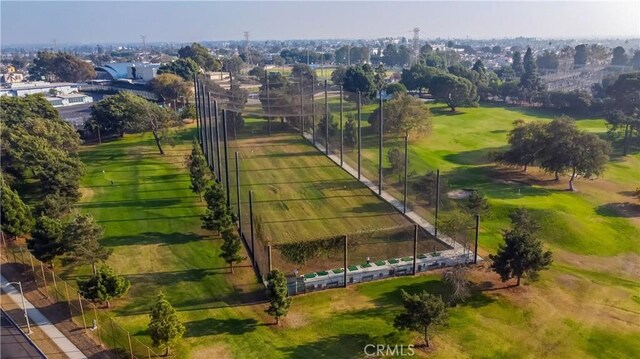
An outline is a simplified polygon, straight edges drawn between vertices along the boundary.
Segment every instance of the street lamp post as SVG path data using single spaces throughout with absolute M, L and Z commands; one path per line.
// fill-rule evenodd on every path
M 21 296 L 22 304 L 24 311 L 24 315 L 26 320 L 27 326 L 27 330 L 28 330 L 27 334 L 32 334 L 32 329 L 31 331 L 27 310 L 25 303 L 24 295 L 21 283 L 20 281 L 16 282 L 9 282 L 4 285 L 5 286 L 13 284 L 17 284 L 19 288 Z

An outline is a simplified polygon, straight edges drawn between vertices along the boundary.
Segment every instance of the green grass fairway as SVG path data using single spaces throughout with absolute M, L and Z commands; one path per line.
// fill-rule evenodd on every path
M 274 243 L 290 242 L 310 239 L 315 239 L 373 229 L 386 228 L 409 225 L 409 221 L 396 211 L 392 206 L 381 200 L 368 189 L 303 140 L 300 135 L 277 133 L 269 137 L 265 136 L 244 138 L 230 143 L 231 152 L 239 151 L 241 167 L 240 176 L 243 203 L 248 202 L 248 190 L 254 190 L 254 214 L 262 220 L 266 239 Z M 230 174 L 231 184 L 232 202 L 235 206 L 236 196 L 235 174 Z M 230 154 L 230 161 L 235 161 Z
M 157 290 L 164 291 L 188 329 L 178 348 L 178 358 L 360 358 L 366 344 L 404 344 L 421 342 L 418 334 L 395 331 L 391 322 L 400 309 L 400 289 L 446 294 L 447 290 L 437 274 L 380 281 L 296 297 L 291 310 L 280 327 L 273 326 L 260 301 L 263 291 L 247 261 L 241 264 L 232 276 L 219 256 L 220 239 L 199 228 L 203 204 L 189 189 L 189 178 L 183 164 L 194 131 L 182 130 L 182 142 L 160 157 L 150 135 L 138 135 L 83 149 L 82 157 L 87 165 L 79 210 L 91 213 L 106 228 L 104 244 L 115 251 L 108 262 L 133 282 L 128 297 L 112 302 L 111 315 L 137 338 L 148 343 L 148 308 Z M 505 357 L 630 358 L 640 353 L 640 314 L 639 217 L 625 217 L 610 203 L 632 202 L 627 193 L 638 185 L 639 154 L 614 159 L 603 179 L 577 182 L 578 194 L 565 192 L 566 179 L 557 185 L 535 180 L 531 187 L 495 181 L 495 175 L 505 173 L 484 159 L 483 153 L 506 145 L 505 135 L 514 119 L 551 118 L 548 113 L 516 108 L 480 107 L 453 115 L 435 110 L 434 131 L 430 136 L 411 144 L 411 163 L 419 173 L 437 166 L 450 177 L 453 187 L 476 187 L 488 196 L 495 212 L 482 223 L 481 250 L 492 253 L 499 242 L 499 230 L 506 226 L 508 210 L 518 205 L 535 209 L 547 228 L 541 237 L 554 251 L 554 263 L 538 282 L 518 288 L 506 288 L 493 273 L 483 270 L 473 271 L 472 278 L 477 287 L 468 302 L 451 309 L 449 326 L 435 330 L 433 352 L 418 351 L 417 357 L 444 358 L 488 358 Z M 255 191 L 257 207 L 267 214 L 260 216 L 270 230 L 291 233 L 287 239 L 313 237 L 350 230 L 352 225 L 381 227 L 400 223 L 391 209 L 298 137 L 280 133 L 269 139 L 262 136 L 241 137 L 236 146 L 241 154 L 241 189 Z M 585 119 L 578 124 L 592 131 L 604 132 L 602 119 Z M 264 121 L 247 119 L 246 134 L 263 130 Z M 369 148 L 366 160 L 374 164 L 378 155 Z M 364 258 L 354 258 L 352 264 L 361 263 Z M 327 271 L 341 266 L 326 266 Z

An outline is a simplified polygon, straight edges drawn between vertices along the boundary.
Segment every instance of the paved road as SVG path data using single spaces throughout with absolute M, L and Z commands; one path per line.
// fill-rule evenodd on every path
M 31 359 L 42 359 L 46 357 L 36 346 L 14 323 L 2 309 L 1 313 L 0 342 L 2 345 L 0 351 L 0 357 L 4 359 L 16 359 L 20 358 Z
M 25 300 L 25 307 L 26 305 L 28 315 L 32 325 L 36 325 L 71 359 L 86 359 L 87 357 L 63 334 L 36 308 L 32 305 L 29 301 Z M 20 292 L 15 288 L 0 274 L 0 285 L 2 289 L 21 310 L 24 310 L 22 303 Z

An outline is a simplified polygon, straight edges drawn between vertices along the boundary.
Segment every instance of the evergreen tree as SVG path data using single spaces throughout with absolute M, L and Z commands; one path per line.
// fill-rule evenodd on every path
M 464 206 L 467 212 L 472 215 L 484 215 L 488 213 L 490 208 L 486 197 L 477 191 L 473 191 L 468 198 Z
M 41 261 L 47 263 L 51 263 L 55 257 L 65 254 L 64 231 L 64 226 L 60 220 L 45 216 L 41 216 L 36 219 L 34 227 L 31 232 L 31 238 L 27 242 L 27 247 L 36 258 Z
M 13 237 L 20 236 L 28 232 L 33 224 L 33 219 L 31 215 L 30 208 L 22 201 L 17 192 L 10 188 L 2 176 L 0 176 L 1 187 L 0 218 L 2 236 L 5 233 Z
M 217 182 L 212 181 L 207 188 L 204 195 L 207 206 L 205 214 L 201 216 L 202 222 L 202 228 L 213 231 L 221 232 L 224 227 L 222 226 L 220 221 L 224 216 L 229 214 L 229 210 L 226 203 L 226 199 L 224 189 L 222 184 Z
M 207 164 L 200 147 L 194 139 L 192 145 L 192 149 L 191 153 L 189 157 L 189 167 L 191 184 L 190 189 L 199 196 L 200 202 L 202 199 L 202 193 L 205 191 L 207 179 L 206 176 L 206 168 Z
M 521 52 L 517 51 L 513 53 L 512 60 L 512 67 L 515 73 L 518 77 L 522 76 L 524 73 L 524 67 L 522 61 Z
M 538 272 L 542 270 L 548 269 L 552 261 L 552 253 L 543 249 L 541 241 L 536 238 L 534 234 L 516 228 L 503 232 L 504 243 L 499 246 L 497 254 L 489 256 L 492 261 L 491 267 L 494 271 L 499 274 L 503 282 L 515 277 L 517 280 L 516 286 L 520 286 L 520 280 L 523 276 L 535 281 L 538 277 Z
M 509 217 L 514 231 L 518 231 L 526 233 L 533 235 L 539 231 L 541 227 L 537 220 L 536 220 L 526 208 L 518 208 L 510 213 L 509 212 Z
M 521 76 L 520 81 L 520 87 L 522 92 L 526 99 L 530 102 L 536 94 L 540 92 L 543 88 L 540 77 L 539 77 L 535 60 L 533 56 L 531 48 L 529 47 L 526 52 L 524 58 L 524 72 Z
M 97 273 L 96 263 L 102 261 L 106 261 L 112 253 L 112 250 L 104 248 L 99 242 L 102 237 L 104 231 L 102 227 L 95 223 L 94 218 L 87 214 L 78 214 L 65 226 L 64 233 L 66 254 L 65 255 L 66 259 L 70 262 L 78 264 L 92 264 L 94 276 Z
M 403 304 L 405 311 L 395 317 L 394 323 L 394 327 L 400 330 L 413 330 L 423 333 L 425 344 L 429 348 L 429 328 L 437 324 L 442 324 L 446 323 L 447 315 L 446 305 L 440 296 L 430 294 L 425 291 L 419 294 L 411 295 L 401 289 Z
M 268 283 L 267 288 L 267 293 L 269 300 L 269 306 L 265 312 L 275 318 L 275 324 L 279 325 L 279 318 L 286 316 L 290 307 L 292 299 L 288 295 L 287 280 L 283 272 L 277 269 L 274 269 L 268 274 L 267 279 Z
M 229 213 L 225 213 L 219 220 L 223 242 L 221 249 L 220 257 L 224 259 L 230 266 L 231 273 L 234 273 L 233 266 L 233 262 L 239 262 L 245 259 L 245 257 L 241 256 L 240 252 L 242 248 L 242 244 L 239 236 L 235 233 L 235 229 L 233 227 L 233 221 Z
M 175 345 L 179 339 L 183 336 L 186 330 L 184 326 L 177 316 L 176 311 L 166 299 L 163 293 L 161 291 L 157 297 L 155 303 L 151 309 L 149 326 L 148 326 L 153 345 L 162 349 L 165 348 L 165 356 L 167 356 L 171 347 Z
M 405 166 L 405 158 L 404 154 L 401 150 L 396 147 L 392 147 L 387 153 L 387 157 L 390 164 L 392 173 L 397 174 L 398 176 L 398 182 L 402 184 L 402 176 Z
M 344 134 L 344 143 L 349 147 L 353 149 L 356 145 L 358 140 L 357 135 L 358 137 L 357 130 L 357 124 L 353 117 L 349 117 L 345 124 L 344 131 L 343 136 Z
M 78 281 L 78 285 L 81 295 L 85 298 L 91 301 L 106 302 L 108 309 L 110 306 L 110 301 L 111 299 L 120 297 L 126 294 L 130 287 L 130 282 L 124 278 L 117 276 L 113 269 L 110 266 L 102 265 L 97 274 L 92 275 L 87 281 Z

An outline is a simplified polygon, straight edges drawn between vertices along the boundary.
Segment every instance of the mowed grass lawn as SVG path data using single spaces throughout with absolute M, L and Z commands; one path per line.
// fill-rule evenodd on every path
M 279 132 L 270 137 L 248 135 L 239 137 L 238 141 L 230 141 L 229 146 L 231 202 L 236 209 L 237 193 L 234 153 L 238 152 L 240 160 L 240 183 L 244 225 L 248 224 L 249 220 L 247 204 L 249 190 L 254 191 L 254 215 L 262 222 L 265 242 L 281 243 L 323 238 L 357 232 L 411 225 L 408 220 L 387 203 L 381 200 L 368 189 L 310 145 L 297 134 Z
M 146 326 L 148 322 L 147 310 L 156 291 L 164 290 L 188 328 L 179 350 L 179 358 L 270 358 L 305 357 L 350 358 L 363 357 L 365 344 L 419 342 L 419 335 L 396 332 L 392 327 L 393 317 L 400 309 L 400 288 L 414 292 L 425 289 L 437 293 L 447 292 L 437 275 L 394 279 L 296 297 L 291 311 L 281 327 L 270 326 L 262 304 L 252 304 L 260 289 L 250 268 L 240 266 L 232 276 L 218 255 L 221 240 L 200 229 L 199 214 L 203 212 L 203 205 L 189 189 L 188 173 L 182 164 L 193 132 L 185 131 L 182 144 L 174 148 L 167 147 L 167 156 L 159 156 L 150 136 L 128 136 L 121 140 L 87 148 L 82 155 L 88 170 L 83 182 L 84 197 L 79 209 L 93 214 L 106 228 L 104 243 L 115 250 L 108 263 L 132 280 L 132 289 L 127 298 L 114 302 L 113 315 L 140 340 L 149 342 Z M 435 351 L 418 355 L 442 358 L 479 357 L 586 357 L 629 358 L 640 352 L 640 288 L 638 258 L 633 251 L 617 250 L 613 256 L 586 255 L 555 245 L 545 235 L 544 240 L 554 248 L 556 262 L 550 271 L 543 273 L 541 281 L 521 288 L 478 292 L 466 304 L 452 308 L 450 324 L 435 334 Z M 442 130 L 467 132 L 467 136 L 475 136 L 474 131 L 461 126 L 475 126 L 462 120 L 448 127 L 446 121 L 453 116 L 436 117 L 435 132 L 429 139 L 434 141 Z M 473 275 L 474 282 L 486 288 L 501 286 L 493 274 L 478 270 Z M 578 195 L 544 187 L 553 196 L 557 193 L 592 202 L 585 181 L 580 181 Z M 631 183 L 627 175 L 634 165 L 625 159 L 609 174 Z M 481 245 L 485 251 L 492 251 L 498 240 L 490 241 L 492 230 L 484 223 Z M 504 111 L 500 128 L 507 132 L 516 110 L 490 109 L 497 112 Z M 547 208 L 571 207 L 565 198 L 548 197 Z M 491 172 L 471 171 L 469 181 L 486 178 Z M 475 132 L 495 130 L 489 124 L 478 124 Z M 499 224 L 507 217 L 498 210 L 494 220 Z M 447 151 L 447 140 L 443 138 L 438 150 Z M 499 207 L 497 198 L 488 193 L 494 208 Z M 490 164 L 477 163 L 463 166 L 482 168 Z M 502 146 L 498 136 L 489 147 Z M 584 225 L 580 216 L 575 215 L 576 225 Z M 423 157 L 412 148 L 412 157 Z M 633 226 L 632 218 L 621 218 Z M 515 198 L 525 205 L 527 198 Z M 485 148 L 479 139 L 475 146 Z M 496 183 L 497 188 L 512 186 Z

